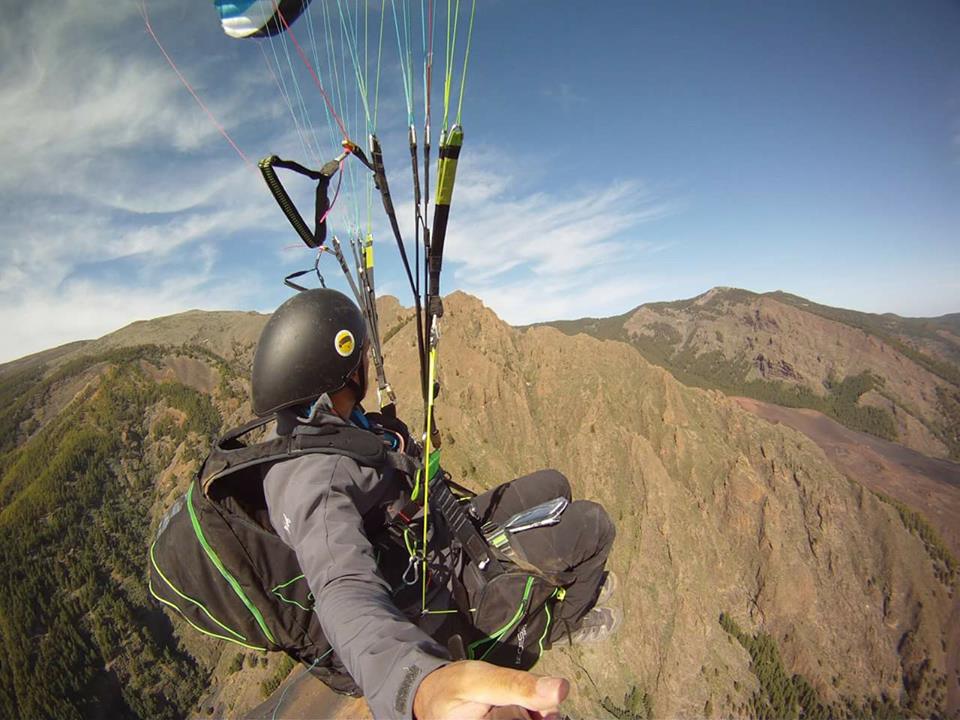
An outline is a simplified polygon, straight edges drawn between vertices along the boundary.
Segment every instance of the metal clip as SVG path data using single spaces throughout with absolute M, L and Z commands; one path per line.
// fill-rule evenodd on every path
M 409 559 L 408 565 L 402 577 L 402 579 L 405 585 L 410 586 L 417 584 L 419 577 L 419 566 L 418 559 L 415 555 L 411 555 Z M 408 579 L 408 577 L 412 572 L 412 579 Z

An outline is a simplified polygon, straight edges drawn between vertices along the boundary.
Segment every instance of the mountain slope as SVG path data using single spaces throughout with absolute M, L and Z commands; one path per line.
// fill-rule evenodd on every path
M 456 479 L 480 490 L 543 466 L 555 466 L 569 476 L 576 495 L 603 502 L 619 529 L 611 564 L 622 578 L 623 631 L 606 646 L 552 649 L 540 669 L 567 673 L 576 685 L 570 708 L 573 717 L 789 715 L 802 705 L 810 717 L 834 707 L 834 714 L 875 715 L 883 709 L 927 715 L 946 711 L 947 620 L 955 609 L 955 573 L 945 571 L 893 507 L 839 474 L 816 446 L 799 433 L 758 420 L 718 393 L 685 387 L 626 344 L 563 334 L 551 328 L 511 329 L 473 298 L 456 293 L 447 299 L 441 344 L 439 421 L 444 437 L 444 465 Z M 0 379 L 0 390 L 15 400 L 11 446 L 0 457 L 0 534 L 18 550 L 0 561 L 0 702 L 5 716 L 85 717 L 96 703 L 118 717 L 177 716 L 192 708 L 234 716 L 254 705 L 286 667 L 195 636 L 155 608 L 145 594 L 144 555 L 159 515 L 184 490 L 215 425 L 230 425 L 249 417 L 246 382 L 253 342 L 266 318 L 246 313 L 189 313 L 133 326 L 87 346 L 49 368 L 20 368 L 28 376 Z M 388 371 L 415 428 L 418 385 L 415 332 L 408 311 L 386 298 L 382 307 Z
M 585 332 L 599 338 L 621 339 L 634 345 L 647 359 L 668 369 L 684 383 L 796 407 L 806 407 L 822 411 L 851 428 L 895 440 L 931 456 L 960 458 L 960 340 L 954 316 L 932 319 L 901 318 L 891 315 L 874 315 L 824 306 L 782 292 L 759 294 L 730 288 L 717 288 L 690 300 L 643 305 L 620 317 L 549 323 L 567 333 Z

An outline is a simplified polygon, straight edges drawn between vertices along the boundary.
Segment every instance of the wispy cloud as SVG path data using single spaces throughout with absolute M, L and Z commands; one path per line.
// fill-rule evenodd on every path
M 625 181 L 598 188 L 586 188 L 571 198 L 542 193 L 511 199 L 504 193 L 490 198 L 482 204 L 458 207 L 459 213 L 451 224 L 451 240 L 448 258 L 463 265 L 456 274 L 480 281 L 518 267 L 524 267 L 539 276 L 577 272 L 588 266 L 620 264 L 633 258 L 645 243 L 628 242 L 622 233 L 643 223 L 662 217 L 667 211 L 667 206 L 657 203 L 635 182 Z
M 563 109 L 567 110 L 573 107 L 586 104 L 588 100 L 585 96 L 577 92 L 571 84 L 562 82 L 556 85 L 546 88 L 543 92 L 544 96 L 558 103 Z
M 0 168 L 0 248 L 5 258 L 0 270 L 0 317 L 5 329 L 0 361 L 75 339 L 98 336 L 130 321 L 239 297 L 224 281 L 219 266 L 225 244 L 234 234 L 274 228 L 274 210 L 257 174 L 223 149 L 217 129 L 204 117 L 144 33 L 136 2 L 111 6 L 79 0 L 19 4 L 0 29 L 0 136 L 9 139 Z M 238 128 L 277 113 L 269 104 L 250 103 L 249 80 L 217 84 L 217 57 L 202 57 L 190 65 L 213 110 Z M 172 40 L 181 43 L 192 32 L 165 7 L 158 8 L 159 24 L 178 29 Z M 242 285 L 248 298 L 254 285 Z
M 569 319 L 583 317 L 605 317 L 620 313 L 641 303 L 644 297 L 662 290 L 663 281 L 652 278 L 618 275 L 613 277 L 595 272 L 577 276 L 557 276 L 533 282 L 525 279 L 498 284 L 467 286 L 466 290 L 479 297 L 503 319 L 515 325 L 522 325 L 559 319 Z
M 249 303 L 248 286 L 245 282 L 221 281 L 211 284 L 209 263 L 191 273 L 180 272 L 149 287 L 127 287 L 81 279 L 56 288 L 33 287 L 24 291 L 19 302 L 0 306 L 0 323 L 4 328 L 4 342 L 0 350 L 0 362 L 78 339 L 97 337 L 139 319 L 148 319 L 197 307 L 210 307 L 212 297 L 216 297 L 219 307 L 232 307 Z M 193 257 L 200 259 L 204 253 L 195 253 Z
M 564 317 L 609 313 L 635 301 L 644 283 L 637 273 L 644 257 L 663 249 L 652 234 L 643 232 L 643 226 L 676 212 L 675 204 L 653 193 L 637 180 L 616 180 L 601 186 L 571 186 L 568 194 L 514 191 L 531 185 L 521 166 L 490 153 L 480 153 L 475 162 L 465 158 L 462 176 L 458 182 L 445 259 L 455 286 L 484 298 L 504 319 L 517 324 Z
M 0 170 L 0 187 L 60 178 L 56 188 L 62 192 L 82 192 L 85 183 L 77 183 L 78 178 L 92 181 L 103 177 L 96 164 L 109 153 L 142 148 L 148 142 L 181 150 L 195 150 L 216 131 L 201 117 L 184 111 L 186 102 L 175 76 L 147 55 L 135 2 L 109 7 L 76 0 L 59 3 L 31 3 L 20 5 L 17 12 L 23 16 L 0 27 L 0 44 L 3 48 L 3 64 L 0 76 L 0 135 L 17 140 L 5 147 L 6 161 Z

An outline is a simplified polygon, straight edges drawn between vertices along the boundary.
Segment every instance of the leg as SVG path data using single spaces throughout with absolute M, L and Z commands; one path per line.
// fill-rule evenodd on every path
M 499 486 L 474 498 L 472 502 L 482 521 L 504 521 L 517 512 L 530 508 L 561 496 L 571 499 L 571 492 L 568 480 L 556 470 L 543 469 Z
M 558 605 L 558 619 L 563 621 L 555 626 L 558 634 L 565 624 L 575 627 L 583 615 L 594 605 L 604 578 L 604 567 L 616 534 L 615 528 L 604 508 L 597 503 L 582 500 L 571 503 L 562 515 L 559 523 L 553 526 L 538 528 L 516 535 L 512 540 L 531 562 L 547 572 L 572 574 L 576 579 L 568 586 L 564 601 Z
M 597 503 L 582 500 L 570 503 L 556 525 L 528 530 L 515 535 L 513 541 L 530 562 L 547 572 L 572 574 L 575 578 L 558 610 L 559 619 L 565 622 L 556 623 L 555 637 L 567 624 L 575 627 L 579 620 L 594 604 L 603 580 L 604 567 L 616 534 L 615 528 L 604 508 Z M 542 470 L 505 484 L 474 499 L 473 503 L 483 520 L 505 521 L 513 514 L 559 496 L 571 497 L 569 483 L 563 475 L 555 470 Z

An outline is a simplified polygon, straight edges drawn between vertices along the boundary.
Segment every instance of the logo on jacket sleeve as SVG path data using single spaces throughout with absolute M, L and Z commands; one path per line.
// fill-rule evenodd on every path
M 290 529 L 292 525 L 292 521 L 284 512 L 283 514 L 284 524 L 283 528 L 284 532 L 289 534 Z

